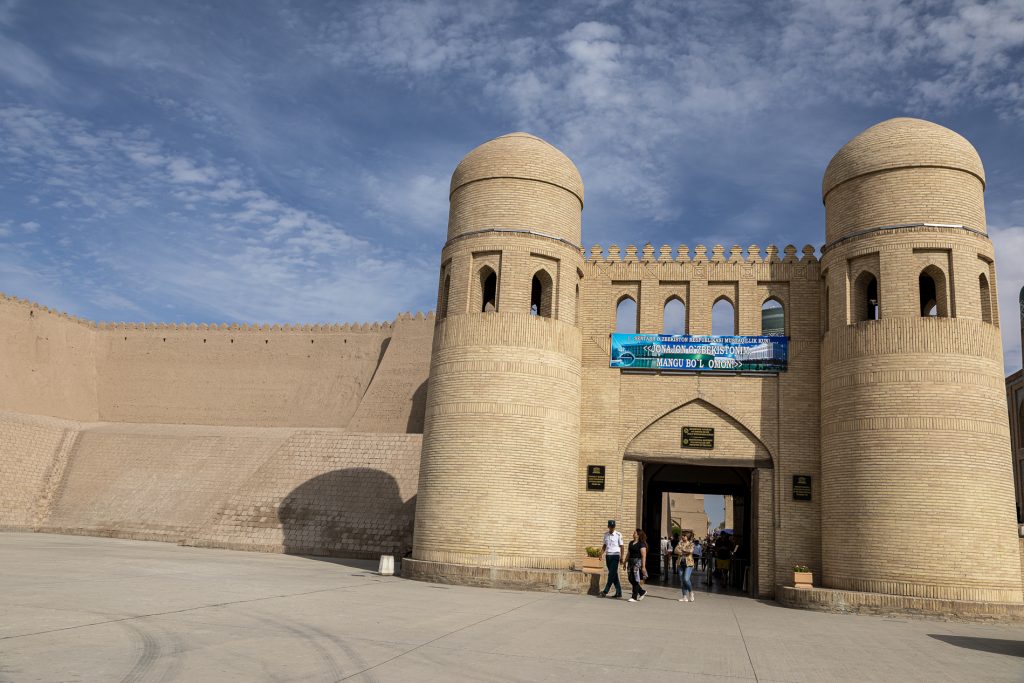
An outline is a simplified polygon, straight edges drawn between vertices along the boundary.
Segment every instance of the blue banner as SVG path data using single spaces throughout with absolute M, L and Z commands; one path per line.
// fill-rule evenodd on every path
M 611 353 L 610 368 L 702 372 L 738 372 L 777 373 L 787 370 L 788 352 L 788 338 L 784 336 L 712 336 L 637 334 L 611 334 Z

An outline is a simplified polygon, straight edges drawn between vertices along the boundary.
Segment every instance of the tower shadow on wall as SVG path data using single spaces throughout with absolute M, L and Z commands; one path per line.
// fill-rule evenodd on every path
M 422 434 L 424 430 L 424 424 L 428 385 L 428 381 L 424 380 L 415 391 L 411 400 L 412 405 L 408 420 L 406 433 L 415 434 Z
M 415 496 L 403 503 L 398 482 L 389 473 L 369 468 L 347 468 L 327 472 L 305 482 L 290 492 L 278 506 L 278 516 L 283 532 L 283 549 L 285 553 L 323 558 L 377 559 L 381 554 L 390 554 L 400 558 L 411 551 L 415 510 Z

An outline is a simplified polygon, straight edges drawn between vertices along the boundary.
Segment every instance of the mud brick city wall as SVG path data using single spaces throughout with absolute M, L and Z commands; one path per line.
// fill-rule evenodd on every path
M 0 296 L 0 371 L 3 381 L 0 401 L 0 528 L 86 534 L 282 552 L 359 555 L 406 551 L 411 545 L 433 316 L 403 314 L 391 323 L 366 325 L 284 326 L 99 324 L 72 318 L 26 301 Z

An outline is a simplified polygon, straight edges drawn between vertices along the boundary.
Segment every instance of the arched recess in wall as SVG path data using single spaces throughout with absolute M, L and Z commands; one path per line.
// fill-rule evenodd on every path
M 631 460 L 663 462 L 681 460 L 704 460 L 707 465 L 715 465 L 766 468 L 774 468 L 774 456 L 769 448 L 746 426 L 727 411 L 703 399 L 696 398 L 685 402 L 661 414 L 636 431 L 628 441 L 624 453 L 624 459 Z M 727 450 L 700 451 L 680 450 L 679 445 L 681 427 L 694 424 L 713 426 L 716 430 L 716 440 L 730 445 Z
M 935 265 L 929 265 L 919 273 L 919 303 L 920 315 L 924 317 L 949 317 L 945 273 Z
M 481 297 L 477 302 L 479 311 L 484 312 L 493 312 L 497 310 L 497 275 L 493 269 L 488 266 L 484 266 L 478 273 Z
M 686 307 L 682 300 L 677 296 L 671 296 L 665 303 L 663 311 L 663 326 L 662 333 L 679 335 L 686 334 L 687 327 L 686 314 Z
M 782 303 L 777 297 L 770 297 L 762 303 L 761 314 L 761 335 L 783 336 L 786 334 L 785 317 L 785 311 Z
M 445 273 L 441 289 L 438 305 L 438 318 L 443 319 L 447 316 L 448 310 L 450 291 L 450 274 Z
M 830 290 L 827 285 L 824 290 L 823 313 L 823 328 L 824 332 L 828 332 L 830 328 Z
M 552 318 L 553 289 L 553 280 L 549 273 L 544 269 L 540 269 L 534 275 L 531 282 L 531 298 L 530 315 Z
M 616 306 L 616 317 L 615 332 L 622 334 L 636 334 L 638 329 L 638 311 L 636 301 L 631 297 L 627 295 L 620 298 Z
M 1024 448 L 1024 401 L 1022 401 L 1019 407 L 1018 418 L 1017 423 L 1018 427 L 1018 431 L 1019 445 Z
M 989 323 L 993 322 L 991 306 L 992 305 L 990 288 L 988 279 L 986 275 L 983 273 L 979 275 L 980 298 L 981 304 L 981 316 L 983 321 Z
M 735 336 L 737 328 L 736 313 L 735 308 L 731 300 L 727 297 L 723 295 L 718 298 L 713 304 L 711 313 L 712 327 L 712 334 L 722 336 Z
M 873 272 L 865 271 L 858 275 L 854 281 L 851 304 L 852 308 L 852 322 L 854 323 L 880 319 L 879 283 Z
M 580 322 L 580 286 L 578 282 L 575 286 L 575 297 L 574 314 L 573 323 L 578 326 Z

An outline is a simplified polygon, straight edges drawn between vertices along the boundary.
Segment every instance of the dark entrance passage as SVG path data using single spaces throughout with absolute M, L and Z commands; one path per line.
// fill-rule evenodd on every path
M 663 499 L 665 493 L 682 493 L 733 496 L 733 538 L 737 549 L 730 563 L 730 571 L 717 580 L 717 588 L 725 590 L 727 580 L 729 589 L 751 593 L 753 572 L 751 559 L 755 558 L 756 520 L 753 510 L 753 468 L 643 462 L 642 467 L 642 526 L 651 544 L 648 559 L 648 573 L 651 581 L 677 584 L 678 580 L 675 576 L 664 576 L 660 550 L 660 541 L 666 527 L 664 518 Z M 696 572 L 693 578 L 706 581 L 706 574 Z M 694 530 L 698 536 L 704 537 L 704 530 Z

